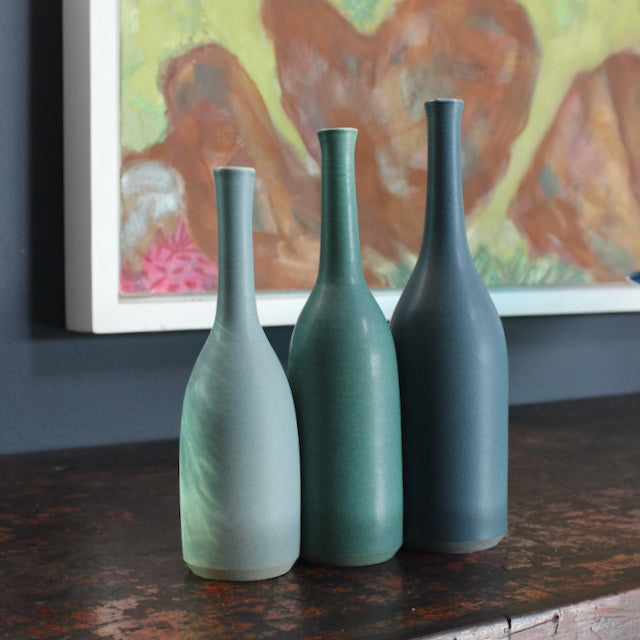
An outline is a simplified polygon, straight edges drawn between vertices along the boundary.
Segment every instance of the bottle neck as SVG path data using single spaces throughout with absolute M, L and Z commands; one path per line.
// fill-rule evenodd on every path
M 252 227 L 253 200 L 255 173 L 253 169 L 241 167 L 222 167 L 214 170 L 216 193 L 218 233 L 218 295 L 216 317 L 216 322 L 228 328 L 239 328 L 259 324 L 255 294 Z
M 355 283 L 364 281 L 361 259 L 358 224 L 354 161 L 355 145 L 358 131 L 356 129 L 342 128 L 340 129 L 325 129 L 318 132 L 322 155 L 321 236 L 320 262 L 318 280 L 323 282 L 342 283 Z
M 428 253 L 431 259 L 435 259 L 439 256 L 446 256 L 449 260 L 453 254 L 464 260 L 470 256 L 466 234 L 460 158 L 460 125 L 464 103 L 459 100 L 433 100 L 425 104 L 428 126 L 428 171 L 425 231 L 421 253 Z

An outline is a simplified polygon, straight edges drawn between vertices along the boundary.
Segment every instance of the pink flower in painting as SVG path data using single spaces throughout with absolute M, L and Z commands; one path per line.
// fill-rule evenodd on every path
M 181 217 L 173 235 L 168 236 L 160 229 L 158 241 L 151 244 L 142 258 L 142 270 L 139 275 L 123 268 L 121 275 L 121 292 L 125 294 L 163 294 L 200 292 L 214 290 L 217 282 L 217 266 L 206 257 L 199 253 L 190 237 L 183 219 Z

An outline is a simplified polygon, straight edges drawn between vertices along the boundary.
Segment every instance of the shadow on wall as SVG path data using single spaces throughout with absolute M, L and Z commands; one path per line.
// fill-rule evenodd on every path
M 31 337 L 35 339 L 53 337 L 64 329 L 64 253 L 63 230 L 63 138 L 62 115 L 62 0 L 47 1 L 30 0 L 30 131 L 28 143 L 30 152 L 30 193 L 30 313 Z

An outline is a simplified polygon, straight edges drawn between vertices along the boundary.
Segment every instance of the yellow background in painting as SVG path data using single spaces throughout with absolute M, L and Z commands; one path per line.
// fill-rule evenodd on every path
M 487 201 L 469 224 L 469 237 L 472 250 L 483 244 L 502 257 L 508 259 L 519 250 L 526 250 L 526 243 L 512 223 L 506 219 L 506 211 L 545 134 L 551 125 L 558 109 L 577 73 L 597 67 L 612 53 L 630 48 L 640 52 L 640 3 L 636 0 L 519 0 L 527 10 L 540 48 L 541 62 L 527 125 L 512 147 L 510 167 Z
M 259 16 L 260 0 L 235 0 L 231 2 L 216 0 L 187 0 L 181 3 L 165 0 L 121 0 L 121 110 L 122 114 L 121 141 L 123 148 L 138 151 L 163 139 L 167 124 L 164 101 L 159 82 L 164 64 L 171 58 L 200 45 L 212 42 L 220 43 L 237 56 L 258 87 L 277 126 L 290 138 L 296 138 L 297 134 L 281 109 L 279 89 L 276 79 L 275 60 L 272 47 L 263 30 Z
M 218 42 L 235 54 L 260 91 L 276 127 L 301 155 L 306 155 L 299 135 L 282 109 L 272 44 L 264 32 L 260 19 L 260 0 L 188 0 L 178 3 L 168 0 L 121 0 L 121 41 L 122 53 L 121 86 L 121 141 L 124 149 L 140 150 L 164 138 L 167 123 L 164 103 L 158 79 L 167 60 L 196 46 L 209 42 Z M 541 53 L 541 63 L 528 123 L 511 150 L 511 161 L 506 174 L 480 209 L 474 212 L 468 226 L 472 250 L 484 244 L 500 256 L 507 258 L 518 251 L 526 251 L 526 243 L 512 223 L 506 219 L 506 210 L 576 73 L 596 67 L 614 52 L 629 48 L 640 52 L 640 0 L 519 0 L 530 16 Z M 395 4 L 395 0 L 332 0 L 333 4 L 362 31 L 373 31 Z

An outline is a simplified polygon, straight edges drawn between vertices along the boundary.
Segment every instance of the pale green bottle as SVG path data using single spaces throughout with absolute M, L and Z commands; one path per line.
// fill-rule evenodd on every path
M 294 329 L 290 347 L 288 372 L 297 411 L 301 445 L 302 492 L 302 556 L 307 562 L 340 566 L 353 566 L 379 563 L 391 558 L 402 544 L 402 471 L 399 384 L 394 344 L 386 319 L 364 280 L 360 254 L 354 169 L 354 154 L 357 129 L 323 129 L 318 133 L 322 154 L 322 201 L 320 265 L 316 283 Z
M 180 435 L 180 503 L 183 553 L 184 560 L 195 574 L 207 578 L 233 580 L 255 580 L 275 577 L 288 571 L 298 557 L 300 548 L 300 466 L 298 434 L 293 400 L 285 373 L 259 322 L 255 300 L 252 234 L 252 209 L 255 171 L 249 168 L 227 167 L 214 170 L 218 218 L 219 254 L 219 283 L 217 309 L 214 325 L 194 366 L 185 392 Z

